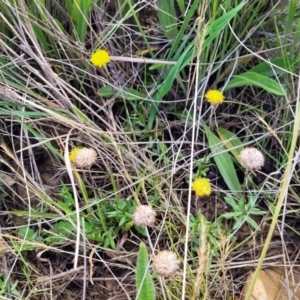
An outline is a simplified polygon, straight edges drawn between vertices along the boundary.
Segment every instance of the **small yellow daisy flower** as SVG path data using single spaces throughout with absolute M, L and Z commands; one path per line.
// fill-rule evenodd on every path
M 209 90 L 205 95 L 207 101 L 213 105 L 215 105 L 220 104 L 224 102 L 224 97 L 223 93 L 217 90 Z
M 193 190 L 195 191 L 196 195 L 201 197 L 202 196 L 209 196 L 211 193 L 211 185 L 208 179 L 204 178 L 198 178 L 196 179 L 195 179 L 192 185 Z
M 81 151 L 82 147 L 77 147 L 73 148 L 70 152 L 69 157 L 71 162 L 74 163 L 75 163 L 77 154 Z
M 110 62 L 110 56 L 108 52 L 106 50 L 100 49 L 93 53 L 90 58 L 90 62 L 95 66 L 100 68 L 104 66 L 108 63 Z

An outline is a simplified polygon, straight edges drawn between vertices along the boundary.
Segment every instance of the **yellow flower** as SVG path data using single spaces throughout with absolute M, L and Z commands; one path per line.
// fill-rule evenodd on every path
M 195 179 L 192 185 L 193 190 L 195 191 L 196 195 L 201 197 L 202 196 L 209 196 L 211 193 L 211 185 L 208 179 L 204 178 L 198 178 L 196 179 Z
M 82 147 L 76 147 L 72 149 L 69 155 L 70 161 L 73 163 L 75 163 L 77 154 L 81 151 Z
M 224 99 L 224 97 L 223 93 L 217 90 L 209 90 L 205 95 L 207 101 L 213 105 L 215 105 L 223 103 Z
M 95 66 L 100 68 L 101 67 L 105 66 L 110 60 L 110 56 L 108 52 L 106 50 L 100 49 L 93 53 L 90 58 L 90 62 Z

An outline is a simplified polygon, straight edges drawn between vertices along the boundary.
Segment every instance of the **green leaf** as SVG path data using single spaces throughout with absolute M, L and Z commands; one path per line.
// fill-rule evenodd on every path
M 214 133 L 211 132 L 211 131 L 203 121 L 201 123 L 205 131 L 212 154 L 219 171 L 223 179 L 231 192 L 235 193 L 239 193 L 242 189 L 235 170 L 231 157 L 227 152 L 223 144 Z
M 36 250 L 37 248 L 37 243 L 42 243 L 42 240 L 39 233 L 30 228 L 29 229 L 27 225 L 25 226 L 20 227 L 17 229 L 19 238 L 21 238 L 21 243 L 13 243 L 13 245 L 14 251 L 18 251 L 16 252 L 27 250 Z
M 80 3 L 80 8 L 78 9 L 76 5 L 76 9 L 75 7 L 75 3 L 73 9 L 78 10 L 77 24 L 77 33 L 80 41 L 83 42 L 85 41 L 87 28 L 88 24 L 88 16 L 89 12 L 92 2 L 92 0 L 78 0 L 76 1 Z
M 42 46 L 44 51 L 49 52 L 49 49 L 47 39 L 45 34 L 41 29 L 40 27 L 36 25 L 32 22 L 32 25 L 35 35 L 39 42 Z
M 285 69 L 287 66 L 292 66 L 296 67 L 297 64 L 293 63 L 293 60 L 280 57 L 281 58 L 275 58 L 270 60 L 270 63 L 266 62 L 263 62 L 257 65 L 250 70 L 248 71 L 252 72 L 269 77 L 276 75 L 274 74 L 280 75 L 285 72 L 282 69 Z M 282 68 L 280 69 L 278 68 L 276 66 Z M 277 65 L 273 66 L 270 64 Z
M 257 231 L 260 231 L 260 227 L 259 226 L 252 218 L 248 216 L 246 219 L 246 222 L 251 226 L 253 226 L 251 227 Z
M 241 208 L 240 203 L 238 203 L 230 196 L 225 196 L 224 198 L 227 203 L 231 206 L 234 211 L 238 211 L 240 210 L 241 212 L 242 208 L 242 206 Z
M 188 55 L 190 51 L 192 51 L 193 44 L 190 44 L 179 58 L 174 66 L 170 69 L 169 73 L 163 83 L 160 87 L 155 98 L 162 99 L 169 91 L 173 84 L 174 80 L 178 74 L 180 70 L 181 70 L 191 61 L 192 57 Z
M 58 215 L 53 213 L 42 212 L 26 211 L 18 211 L 15 210 L 8 212 L 12 215 L 29 218 L 34 219 L 42 219 L 40 218 L 47 219 L 54 219 L 58 217 Z
M 233 154 L 235 158 L 239 161 L 239 156 L 241 151 L 244 147 L 243 148 L 243 144 L 241 141 L 235 134 L 228 130 L 221 128 L 217 130 L 218 135 L 222 142 L 224 142 L 224 146 Z
M 226 219 L 230 219 L 240 217 L 242 213 L 241 211 L 233 211 L 235 212 L 230 212 L 222 214 L 221 217 Z
M 53 225 L 53 229 L 55 233 L 62 237 L 69 237 L 71 233 L 73 233 L 75 229 L 73 225 L 70 222 L 66 221 L 60 221 Z
M 46 145 L 48 149 L 58 156 L 58 157 L 62 158 L 62 156 L 60 152 L 53 146 L 52 145 L 50 141 L 45 142 L 44 139 L 39 133 L 29 125 L 30 124 L 24 123 L 24 127 L 25 125 L 28 131 L 29 130 L 37 140 L 42 141 L 44 142 L 44 145 Z M 21 118 L 19 121 L 21 122 Z
M 245 219 L 244 216 L 241 216 L 237 218 L 235 223 L 232 229 L 234 231 L 241 227 L 244 222 Z
M 72 105 L 72 108 L 75 114 L 85 123 L 89 123 L 90 121 L 88 117 L 88 116 L 85 115 L 79 108 L 74 105 L 73 107 Z
M 278 82 L 274 80 L 260 74 L 249 71 L 244 73 L 237 75 L 232 79 L 229 82 L 225 88 L 225 90 L 232 88 L 244 86 L 256 86 L 261 88 L 270 93 L 283 96 L 286 92 Z
M 132 221 L 127 222 L 126 224 L 124 224 L 122 232 L 125 232 L 129 231 L 132 226 Z
M 138 254 L 136 272 L 136 283 L 138 294 L 138 300 L 155 300 L 155 290 L 153 282 L 149 272 L 149 258 L 146 247 L 144 243 L 141 243 L 140 246 Z
M 145 228 L 143 227 L 134 225 L 135 230 L 140 234 L 146 237 L 147 237 L 147 232 Z
M 253 208 L 255 209 L 251 210 L 250 214 L 253 215 L 258 215 L 256 216 L 261 215 L 265 215 L 266 213 L 266 212 L 261 210 L 257 208 Z

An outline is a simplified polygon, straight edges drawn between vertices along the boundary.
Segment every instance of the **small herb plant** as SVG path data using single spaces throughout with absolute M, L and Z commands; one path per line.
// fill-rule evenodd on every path
M 81 226 L 86 238 L 91 241 L 93 241 L 100 246 L 106 248 L 115 248 L 115 239 L 120 233 L 130 230 L 132 223 L 132 216 L 136 206 L 133 200 L 118 199 L 114 201 L 99 198 L 95 198 L 92 202 L 92 208 L 82 209 L 81 213 L 83 222 Z M 57 201 L 56 206 L 60 208 L 64 213 L 64 217 L 58 217 L 56 222 L 51 222 L 51 228 L 42 228 L 40 233 L 32 228 L 22 227 L 19 228 L 19 236 L 29 241 L 36 241 L 43 242 L 48 245 L 55 243 L 64 242 L 75 239 L 77 230 L 76 223 L 75 204 L 73 196 L 69 189 L 66 185 L 62 184 L 60 192 L 58 194 L 60 199 Z M 23 243 L 23 250 L 32 248 L 29 243 Z
M 256 230 L 260 230 L 259 226 L 252 216 L 262 216 L 266 214 L 266 211 L 262 210 L 256 203 L 257 199 L 257 195 L 249 195 L 247 204 L 244 202 L 244 198 L 242 197 L 238 200 L 231 196 L 225 196 L 224 198 L 227 204 L 229 204 L 233 210 L 232 212 L 225 213 L 220 216 L 220 219 L 224 218 L 227 219 L 235 219 L 235 224 L 231 230 L 235 230 L 239 228 L 245 222 L 249 224 L 252 228 Z
M 201 234 L 203 221 L 204 221 L 206 228 L 206 236 L 207 242 L 213 255 L 217 254 L 219 250 L 218 242 L 220 239 L 220 235 L 222 232 L 226 236 L 225 232 L 230 230 L 220 224 L 219 220 L 215 220 L 214 222 L 209 222 L 199 210 L 195 216 L 191 215 L 190 218 L 190 247 L 191 251 L 197 253 L 200 246 L 200 242 L 199 238 Z

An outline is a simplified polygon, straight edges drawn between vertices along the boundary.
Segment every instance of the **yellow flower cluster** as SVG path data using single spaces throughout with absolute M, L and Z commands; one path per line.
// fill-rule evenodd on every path
M 195 191 L 196 195 L 201 197 L 204 196 L 209 196 L 211 193 L 211 185 L 208 179 L 204 178 L 198 178 L 196 179 L 195 179 L 192 185 L 193 190 Z
M 105 50 L 101 49 L 96 51 L 91 55 L 90 60 L 90 62 L 95 66 L 100 68 L 104 66 L 108 63 L 110 62 L 110 56 L 108 52 Z

